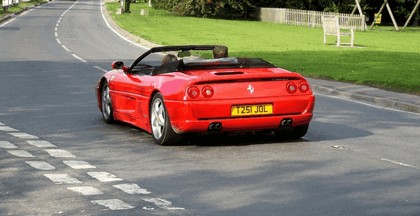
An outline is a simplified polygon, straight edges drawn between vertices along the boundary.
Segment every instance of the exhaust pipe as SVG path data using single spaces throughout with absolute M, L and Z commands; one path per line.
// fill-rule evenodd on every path
M 281 119 L 280 127 L 291 127 L 293 122 L 294 121 L 290 118 L 286 118 L 282 120 Z
M 208 129 L 210 131 L 221 131 L 222 127 L 222 123 L 218 122 L 213 122 L 209 124 Z

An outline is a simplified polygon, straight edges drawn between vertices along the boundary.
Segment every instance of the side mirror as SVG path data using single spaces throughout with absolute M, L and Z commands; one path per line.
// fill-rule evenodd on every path
M 122 69 L 125 73 L 128 73 L 129 71 L 129 67 L 125 66 L 123 66 Z
M 112 63 L 111 66 L 112 69 L 122 69 L 124 67 L 124 63 L 121 61 L 116 61 Z

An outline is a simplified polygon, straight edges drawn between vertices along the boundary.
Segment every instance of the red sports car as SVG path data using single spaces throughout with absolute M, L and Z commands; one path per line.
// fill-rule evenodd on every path
M 138 58 L 127 68 L 122 61 L 113 62 L 112 66 L 113 70 L 106 73 L 99 79 L 96 89 L 98 105 L 105 122 L 110 123 L 116 120 L 126 122 L 142 129 L 152 134 L 155 142 L 160 145 L 169 145 L 179 142 L 182 135 L 187 133 L 232 132 L 271 130 L 275 135 L 293 139 L 297 139 L 305 135 L 313 115 L 315 98 L 307 81 L 299 74 L 279 68 L 261 59 L 232 57 L 227 57 L 227 47 L 211 45 L 172 46 L 156 47 L 146 52 Z

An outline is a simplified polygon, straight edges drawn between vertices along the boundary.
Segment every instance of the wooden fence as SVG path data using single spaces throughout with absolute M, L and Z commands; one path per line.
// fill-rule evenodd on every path
M 279 8 L 261 8 L 260 13 L 260 17 L 261 21 L 266 22 L 281 23 L 285 24 L 302 26 L 315 27 L 322 27 L 322 23 L 321 18 L 324 15 L 335 16 L 339 17 L 339 22 L 340 26 L 347 28 L 352 28 L 356 30 L 363 31 L 367 29 L 364 15 L 355 15 L 339 13 L 327 12 L 312 11 L 291 9 Z

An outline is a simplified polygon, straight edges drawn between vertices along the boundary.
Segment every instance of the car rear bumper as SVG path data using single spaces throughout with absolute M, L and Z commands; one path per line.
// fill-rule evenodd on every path
M 220 131 L 224 132 L 235 131 L 247 131 L 273 129 L 284 127 L 281 122 L 284 120 L 291 120 L 291 124 L 286 126 L 295 126 L 309 124 L 312 118 L 315 99 L 314 95 L 308 95 L 291 98 L 280 98 L 268 100 L 264 98 L 259 101 L 252 101 L 256 104 L 265 103 L 268 101 L 273 104 L 273 115 L 257 116 L 235 117 L 230 117 L 230 109 L 233 104 L 249 104 L 249 101 L 235 101 L 235 103 L 226 103 L 226 101 L 196 102 L 164 101 L 170 118 L 171 124 L 175 132 L 179 133 L 194 132 L 205 132 L 213 130 L 212 124 L 221 124 Z
M 282 128 L 282 121 L 286 119 L 291 119 L 293 123 L 289 126 L 296 126 L 300 125 L 309 124 L 312 118 L 312 114 L 303 114 L 299 115 L 293 115 L 261 117 L 236 118 L 232 119 L 222 119 L 200 120 L 176 121 L 172 121 L 172 126 L 176 133 L 195 132 L 206 132 L 214 130 L 226 132 L 233 131 L 249 131 L 256 130 L 277 129 Z M 220 124 L 220 128 L 211 128 L 211 124 Z

